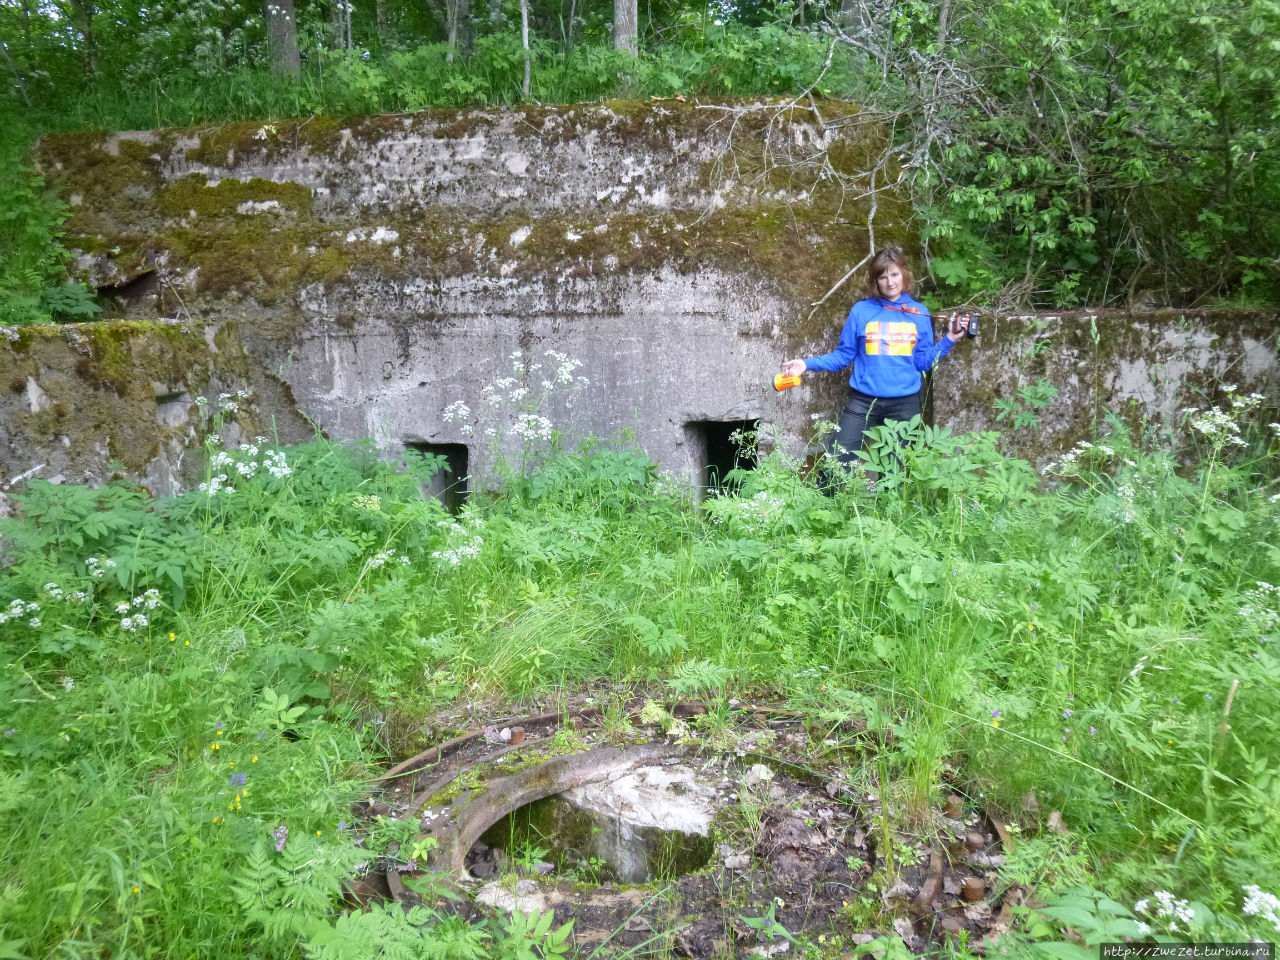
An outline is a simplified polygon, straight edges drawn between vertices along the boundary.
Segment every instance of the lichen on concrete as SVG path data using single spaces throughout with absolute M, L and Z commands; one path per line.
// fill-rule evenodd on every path
M 0 408 L 0 466 L 13 477 L 49 451 L 50 471 L 72 479 L 103 479 L 113 459 L 165 489 L 180 485 L 202 428 L 180 410 L 182 396 L 252 387 L 259 425 L 273 418 L 285 441 L 309 435 L 303 413 L 336 438 L 373 438 L 390 454 L 409 444 L 466 444 L 469 473 L 482 478 L 517 448 L 478 442 L 441 416 L 454 400 L 479 409 L 484 386 L 507 375 L 510 353 L 554 350 L 577 357 L 592 385 L 576 407 L 553 399 L 543 411 L 573 438 L 628 430 L 663 467 L 693 479 L 702 468 L 686 424 L 758 419 L 793 450 L 805 446 L 813 413 L 829 416 L 843 402 L 844 377 L 812 376 L 801 389 L 775 394 L 767 384 L 781 359 L 829 350 L 851 302 L 862 296 L 860 276 L 832 289 L 874 246 L 912 246 L 911 213 L 884 125 L 854 104 L 702 99 L 432 111 L 400 116 L 313 118 L 124 133 L 49 135 L 36 148 L 39 166 L 73 203 L 66 238 L 81 276 L 108 295 L 113 322 L 14 335 L 0 360 L 10 390 Z M 1246 385 L 1275 381 L 1274 340 L 1237 330 L 1274 321 L 1203 314 L 1149 319 L 1105 315 L 1089 328 L 1083 319 L 990 322 L 978 343 L 960 345 L 933 376 L 934 419 L 957 428 L 990 428 L 995 400 L 1042 375 L 1061 385 L 1062 398 L 1034 439 L 1048 449 L 1095 426 L 1103 409 L 1178 403 L 1186 388 L 1229 375 Z

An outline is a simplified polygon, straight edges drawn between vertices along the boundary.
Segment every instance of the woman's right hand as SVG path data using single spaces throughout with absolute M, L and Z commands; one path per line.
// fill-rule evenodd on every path
M 807 366 L 803 359 L 791 359 L 783 362 L 781 368 L 784 373 L 791 375 L 799 376 L 806 372 Z

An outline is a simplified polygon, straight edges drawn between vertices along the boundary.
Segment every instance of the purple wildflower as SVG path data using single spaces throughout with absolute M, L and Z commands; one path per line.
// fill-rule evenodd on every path
M 256 739 L 261 740 L 265 739 L 266 735 L 266 731 L 258 733 Z
M 1000 709 L 993 709 L 991 712 L 991 716 L 994 718 L 1000 718 L 1002 715 Z
M 276 842 L 276 851 L 280 852 L 284 849 L 289 833 L 287 826 L 280 824 L 272 833 L 273 838 Z
M 11 728 L 3 732 L 5 736 L 13 736 L 16 732 L 16 728 Z
M 1097 731 L 1096 727 L 1091 725 L 1089 729 L 1089 731 L 1091 736 L 1096 735 Z
M 1064 709 L 1062 714 L 1064 719 L 1071 717 L 1072 713 L 1072 709 Z
M 233 786 L 239 785 L 241 786 L 245 785 L 245 773 L 232 773 L 230 777 L 230 785 Z

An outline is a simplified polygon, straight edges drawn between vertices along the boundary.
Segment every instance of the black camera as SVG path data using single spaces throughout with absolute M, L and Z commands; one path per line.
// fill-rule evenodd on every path
M 979 334 L 979 314 L 975 311 L 967 314 L 969 322 L 965 332 L 967 337 L 971 339 L 976 338 Z M 959 332 L 960 328 L 960 323 L 966 315 L 958 315 L 951 318 L 949 322 L 949 332 Z

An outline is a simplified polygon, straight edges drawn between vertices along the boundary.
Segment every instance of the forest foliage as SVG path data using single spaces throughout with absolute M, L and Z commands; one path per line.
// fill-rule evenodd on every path
M 0 312 L 7 321 L 85 316 L 94 304 L 67 281 L 56 229 L 63 209 L 37 177 L 16 161 L 33 136 L 48 130 L 129 128 L 318 114 L 349 114 L 519 102 L 575 102 L 606 97 L 782 95 L 819 108 L 822 97 L 854 99 L 881 113 L 897 141 L 933 285 L 948 299 L 1045 305 L 1228 302 L 1248 305 L 1275 302 L 1280 288 L 1280 164 L 1274 147 L 1280 123 L 1280 5 L 1274 0 L 950 0 L 926 2 L 771 0 L 646 3 L 639 13 L 639 56 L 615 47 L 614 4 L 598 0 L 308 0 L 260 6 L 240 0 L 162 0 L 153 4 L 84 0 L 0 1 L 0 98 L 8 171 L 0 229 Z M 522 7 L 528 21 L 528 48 L 522 41 Z

